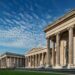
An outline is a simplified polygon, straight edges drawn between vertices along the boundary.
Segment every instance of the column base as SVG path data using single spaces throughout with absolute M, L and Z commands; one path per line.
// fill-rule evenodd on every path
M 75 68 L 75 65 L 71 64 L 72 65 L 68 64 L 67 68 L 70 69 Z
M 55 69 L 60 69 L 64 68 L 60 65 L 56 65 L 51 68 Z
M 45 69 L 46 68 L 52 68 L 52 66 L 50 65 L 46 65 Z

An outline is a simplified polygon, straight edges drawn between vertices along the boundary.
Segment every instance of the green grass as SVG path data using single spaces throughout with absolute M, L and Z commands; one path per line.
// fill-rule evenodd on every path
M 24 71 L 20 71 L 8 70 L 0 70 L 0 75 L 66 75 L 64 74 L 53 73 L 49 73 L 39 72 L 32 72 Z

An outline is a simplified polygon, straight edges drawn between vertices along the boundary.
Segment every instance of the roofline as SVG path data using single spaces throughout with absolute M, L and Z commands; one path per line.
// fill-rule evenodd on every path
M 8 55 L 19 56 L 24 57 L 24 55 L 15 53 L 10 52 L 6 52 L 2 54 L 1 53 L 0 57 L 5 56 L 3 55 L 10 56 Z
M 60 17 L 52 23 L 47 26 L 44 30 L 44 32 L 46 32 L 52 27 L 64 20 L 69 17 L 75 14 L 75 9 L 73 9 L 71 10 L 64 15 Z
M 39 47 L 37 48 L 33 48 L 26 53 L 25 55 L 29 54 L 32 50 L 32 49 L 36 49 L 41 48 Z M 45 47 L 41 49 L 47 49 Z

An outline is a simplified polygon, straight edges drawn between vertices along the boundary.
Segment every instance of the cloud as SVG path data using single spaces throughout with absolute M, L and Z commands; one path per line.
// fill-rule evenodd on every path
M 47 14 L 46 18 L 49 19 L 51 19 L 52 16 Z
M 22 48 L 26 48 L 27 49 L 39 46 L 40 43 L 42 45 L 43 38 L 45 40 L 43 37 L 45 35 L 41 34 L 40 35 L 36 34 L 32 34 L 32 33 L 28 31 L 24 31 L 24 34 L 23 31 L 23 27 L 22 29 L 20 28 L 21 29 L 17 28 L 13 28 L 12 30 L 6 31 L 0 31 L 1 37 L 0 35 L 0 39 L 2 38 L 4 39 L 0 40 L 0 47 L 1 46 L 13 47 Z M 40 38 L 41 38 L 41 39 L 40 40 Z M 11 39 L 11 40 L 10 41 L 10 39 Z M 4 40 L 4 41 L 3 42 L 3 40 Z
M 48 14 L 50 13 L 44 13 L 44 15 L 42 9 L 44 9 L 41 5 L 37 4 L 33 4 L 36 6 L 34 7 L 37 7 L 38 12 L 34 10 L 33 6 L 30 2 L 29 4 L 31 5 L 26 4 L 27 5 L 20 6 L 18 2 L 17 1 L 13 1 L 13 4 L 10 3 L 6 5 L 5 6 L 3 2 L 2 6 L 4 5 L 5 10 L 3 11 L 2 12 L 3 16 L 2 14 L 2 19 L 0 16 L 0 46 L 8 47 L 21 48 L 30 49 L 34 47 L 43 47 L 47 46 L 44 44 L 46 44 L 45 35 L 43 31 L 44 27 L 47 25 L 47 21 L 49 18 L 50 20 L 52 16 Z M 12 8 L 12 5 L 15 5 L 13 6 L 17 5 L 13 10 L 9 11 L 7 10 Z M 20 7 L 18 8 L 20 9 L 16 10 L 18 6 Z M 26 9 L 26 8 L 28 8 L 27 12 Z M 11 8 L 9 7 L 10 5 L 11 7 Z M 30 7 L 31 6 L 31 9 Z M 41 14 L 38 14 L 39 13 Z
M 39 20 L 39 16 L 37 14 L 33 13 L 33 17 L 38 20 Z

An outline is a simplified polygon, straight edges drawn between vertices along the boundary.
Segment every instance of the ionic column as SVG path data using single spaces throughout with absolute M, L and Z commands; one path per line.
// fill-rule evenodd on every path
M 10 68 L 11 66 L 11 56 L 10 59 L 9 63 L 10 61 Z
M 28 56 L 28 64 L 30 68 L 30 56 Z
M 27 68 L 28 66 L 28 56 L 27 58 Z
M 35 63 L 35 68 L 36 66 L 36 55 L 34 55 Z
M 39 55 L 39 67 L 40 65 L 40 53 Z
M 24 62 L 26 68 L 26 56 L 25 58 L 25 64 Z
M 7 63 L 8 64 L 7 60 L 7 56 L 6 59 L 6 68 L 8 67 Z
M 25 65 L 27 68 L 27 56 L 25 59 Z
M 34 54 L 34 64 L 35 66 L 33 67 L 36 67 L 36 59 Z
M 29 68 L 29 56 L 28 55 L 27 60 L 28 64 L 27 62 L 28 66 Z
M 38 56 L 38 61 L 40 67 L 40 53 Z
M 35 65 L 37 68 L 37 53 L 35 56 Z
M 14 64 L 13 62 L 14 68 L 16 64 L 16 60 L 14 56 Z
M 33 54 L 33 58 L 34 66 L 35 68 L 35 56 Z
M 37 53 L 37 68 L 39 65 L 39 55 Z
M 52 54 L 52 64 L 54 67 L 55 63 L 55 43 L 56 42 L 52 41 L 53 43 Z
M 73 27 L 70 27 L 69 30 L 69 65 L 73 65 Z
M 1 59 L 1 68 L 2 66 L 2 57 Z
M 30 65 L 32 68 L 32 57 L 30 55 Z
M 26 65 L 28 68 L 28 57 L 26 57 Z
M 50 40 L 51 39 L 47 38 L 47 67 L 51 66 L 51 62 L 49 61 L 51 61 L 50 52 Z
M 28 67 L 28 57 L 26 57 L 26 67 Z M 21 60 L 20 59 L 20 61 L 21 61 Z
M 36 53 L 36 68 L 38 65 L 38 55 Z
M 17 59 L 17 68 L 18 66 L 18 57 Z
M 44 54 L 42 52 L 42 65 L 44 65 Z
M 60 45 L 59 47 L 60 43 L 60 37 L 58 32 L 56 35 L 56 65 L 59 66 L 60 64 Z
M 20 59 L 22 58 L 19 58 L 19 66 L 21 66 L 21 62 Z M 14 57 L 14 61 L 15 63 L 15 59 Z M 14 63 L 14 65 L 15 65 L 15 64 Z

